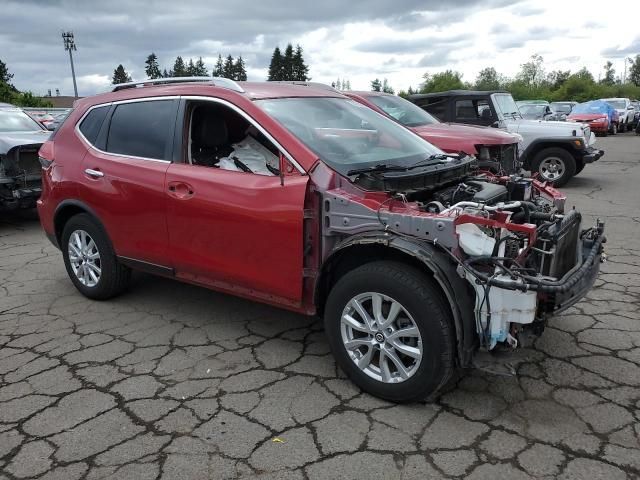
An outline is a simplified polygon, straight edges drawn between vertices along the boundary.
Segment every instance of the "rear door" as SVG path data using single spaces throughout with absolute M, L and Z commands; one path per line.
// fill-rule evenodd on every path
M 92 144 L 84 158 L 82 167 L 83 179 L 80 191 L 81 199 L 92 208 L 104 225 L 118 255 L 139 261 L 165 266 L 169 266 L 166 214 L 165 176 L 170 163 L 178 99 L 146 99 L 119 103 L 112 105 L 105 121 L 92 142 L 82 133 L 84 122 L 91 123 L 90 110 L 78 127 L 87 142 Z M 86 132 L 90 136 L 91 129 L 87 127 Z

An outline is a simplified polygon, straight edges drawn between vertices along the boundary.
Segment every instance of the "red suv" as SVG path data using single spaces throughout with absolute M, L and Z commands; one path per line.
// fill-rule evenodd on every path
M 514 176 L 497 176 L 479 169 L 473 156 L 446 154 L 392 120 L 334 91 L 307 86 L 196 78 L 151 81 L 117 86 L 113 92 L 83 99 L 40 151 L 44 189 L 38 207 L 45 234 L 61 249 L 69 278 L 86 297 L 103 300 L 122 292 L 128 284 L 132 267 L 311 315 L 324 315 L 326 333 L 339 366 L 364 390 L 393 401 L 409 401 L 433 394 L 452 380 L 459 369 L 472 366 L 475 351 L 517 347 L 542 331 L 548 316 L 575 303 L 592 287 L 598 273 L 604 225 L 582 230 L 578 211 L 563 212 L 565 196 L 535 180 Z
M 518 159 L 518 144 L 523 138 L 519 135 L 513 134 L 489 127 L 450 123 L 443 123 L 421 108 L 404 98 L 382 92 L 368 91 L 344 91 L 345 95 L 395 120 L 445 152 L 452 153 L 463 152 L 467 154 L 476 156 L 477 160 L 481 165 L 494 172 L 514 173 L 520 169 L 520 163 Z

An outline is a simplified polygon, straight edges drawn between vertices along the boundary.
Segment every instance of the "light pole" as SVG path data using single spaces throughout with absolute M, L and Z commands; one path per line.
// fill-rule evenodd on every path
M 75 98 L 79 97 L 78 96 L 73 60 L 72 51 L 76 49 L 73 32 L 63 32 L 62 35 L 65 50 L 69 51 L 70 62 L 73 81 Z

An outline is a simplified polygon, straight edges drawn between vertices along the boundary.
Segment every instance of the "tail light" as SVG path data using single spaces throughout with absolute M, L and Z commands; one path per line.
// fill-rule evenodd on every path
M 42 167 L 46 169 L 53 163 L 54 159 L 54 141 L 49 140 L 42 144 L 39 150 L 38 154 L 40 163 Z

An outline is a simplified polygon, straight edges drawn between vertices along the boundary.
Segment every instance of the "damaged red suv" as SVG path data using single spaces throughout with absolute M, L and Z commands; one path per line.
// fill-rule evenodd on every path
M 55 137 L 42 146 L 43 192 L 37 206 L 46 235 L 61 249 L 69 277 L 78 290 L 88 298 L 105 300 L 124 291 L 135 268 L 311 315 L 323 315 L 326 333 L 339 366 L 364 390 L 393 401 L 419 400 L 444 388 L 462 368 L 472 367 L 476 351 L 518 347 L 542 332 L 547 318 L 581 299 L 596 280 L 604 238 L 602 223 L 583 230 L 577 210 L 564 211 L 565 196 L 535 180 L 514 176 L 498 176 L 479 169 L 475 157 L 445 153 L 388 118 L 336 92 L 310 86 L 229 81 L 221 78 L 165 79 L 116 86 L 115 91 L 80 100 Z

